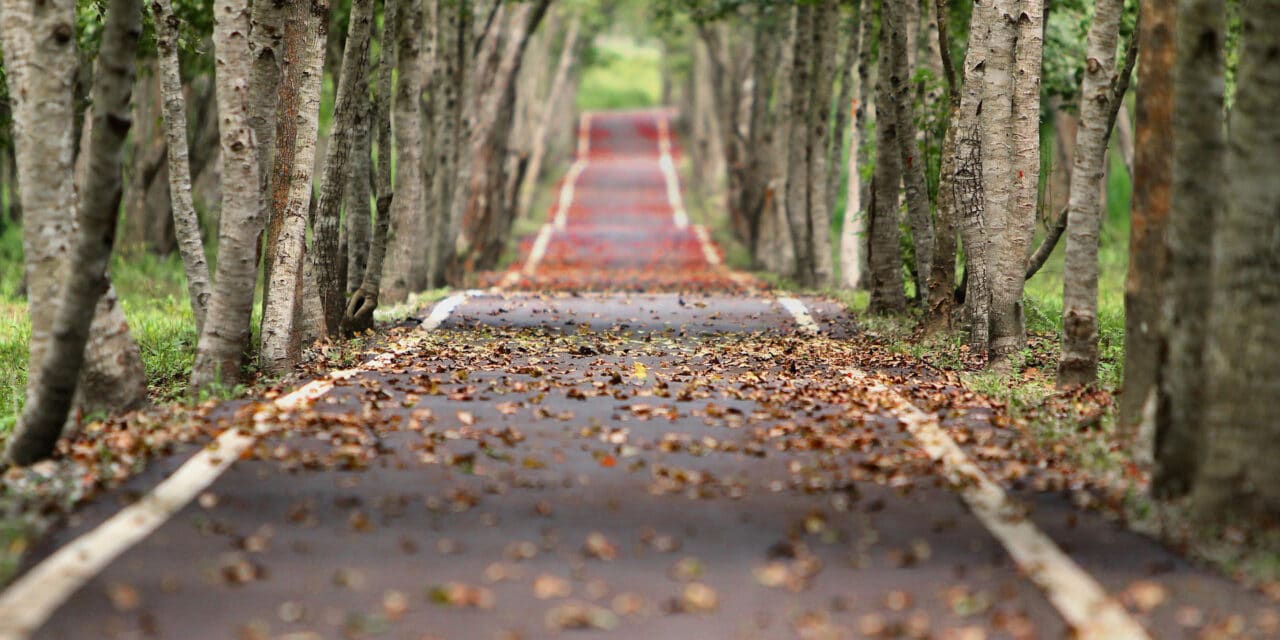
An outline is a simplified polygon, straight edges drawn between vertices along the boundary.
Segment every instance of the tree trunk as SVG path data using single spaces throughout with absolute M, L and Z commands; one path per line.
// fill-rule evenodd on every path
M 71 270 L 68 238 L 77 234 L 77 201 L 74 174 L 74 110 L 72 86 L 77 64 L 74 3 L 59 1 L 29 3 L 5 1 L 0 12 L 0 35 L 4 45 L 6 74 L 12 102 L 14 153 L 19 189 L 22 195 L 24 276 L 30 326 L 27 396 L 34 399 L 43 387 L 42 367 L 55 338 L 53 327 Z M 95 307 L 76 402 L 81 413 L 113 413 L 132 408 L 146 400 L 145 378 L 139 350 L 131 335 L 111 284 Z
M 1226 194 L 1224 105 L 1226 9 L 1224 0 L 1183 0 L 1178 8 L 1173 117 L 1174 130 L 1173 178 L 1167 237 L 1168 257 L 1168 285 L 1164 292 L 1164 325 L 1168 333 L 1168 356 L 1162 382 L 1169 405 L 1168 423 L 1157 423 L 1155 448 L 1157 461 L 1152 490 L 1161 497 L 1177 497 L 1190 491 L 1204 445 L 1203 409 L 1206 401 L 1204 348 L 1210 302 L 1213 296 L 1211 232 Z
M 276 135 L 277 151 L 272 170 L 272 216 L 280 221 L 279 234 L 269 246 L 266 259 L 271 265 L 266 285 L 270 304 L 263 307 L 260 360 L 263 370 L 274 375 L 289 374 L 300 358 L 301 346 L 298 322 L 302 305 L 303 261 L 311 197 L 324 62 L 327 40 L 329 6 L 327 0 L 294 3 L 286 20 Z
M 133 88 L 141 9 L 140 0 L 111 0 L 106 15 L 92 93 L 94 120 L 86 164 L 85 197 L 80 206 L 75 250 L 70 258 L 69 277 L 57 299 L 48 302 L 57 305 L 50 339 L 40 366 L 40 385 L 29 398 L 5 454 L 9 461 L 22 466 L 50 456 L 66 423 L 84 362 L 95 307 L 109 285 L 107 272 L 114 242 L 122 189 L 122 155 L 130 124 L 130 96 Z
M 939 71 L 945 84 L 948 108 L 945 131 L 941 151 L 934 250 L 927 284 L 929 292 L 923 325 L 926 333 L 951 329 L 955 298 L 954 294 L 957 245 L 957 218 L 958 204 L 955 191 L 955 171 L 957 160 L 957 132 L 960 123 L 961 97 L 956 82 L 956 75 L 951 56 L 949 33 L 949 0 L 936 0 L 935 10 L 928 13 L 936 19 L 936 25 L 930 32 L 936 41 L 940 64 Z
M 433 72 L 437 78 L 433 81 L 439 93 L 433 113 L 433 137 L 435 141 L 432 181 L 430 185 L 433 221 L 436 228 L 429 251 L 430 273 L 429 284 L 433 287 L 444 286 L 446 271 L 453 258 L 460 221 L 454 217 L 453 197 L 455 183 L 458 175 L 460 150 L 465 118 L 463 114 L 467 78 L 466 65 L 469 58 L 470 30 L 470 14 L 447 0 L 437 0 L 438 59 Z
M 788 152 L 793 124 L 790 114 L 793 97 L 791 76 L 795 61 L 796 11 L 789 7 L 781 10 L 781 24 L 778 71 L 776 75 L 776 90 L 775 105 L 770 112 L 767 128 L 774 131 L 768 148 L 767 183 L 761 198 L 761 229 L 757 252 L 761 265 L 776 273 L 792 273 L 795 267 L 794 243 L 791 238 L 789 223 L 787 217 L 786 196 L 789 177 L 789 163 Z
M 985 98 L 981 106 L 987 233 L 997 241 L 987 257 L 991 291 L 989 366 L 1002 369 L 1011 366 L 1010 357 L 1025 346 L 1025 327 L 1023 323 L 1022 298 L 1027 256 L 1036 213 L 1036 197 L 1039 169 L 1039 82 L 1042 40 L 1042 3 L 1038 0 L 1029 0 L 1020 12 L 1012 0 L 997 0 L 985 13 L 991 28 L 988 43 L 984 77 Z
M 257 269 L 256 250 L 264 219 L 259 190 L 258 159 L 252 119 L 254 99 L 249 79 L 253 73 L 254 61 L 248 38 L 250 22 L 248 4 L 242 0 L 217 0 L 215 4 L 214 47 L 219 64 L 216 74 L 222 184 L 222 197 L 218 257 L 212 294 L 192 371 L 191 389 L 196 394 L 214 385 L 233 386 L 240 380 L 242 357 L 250 342 L 250 326 Z
M 384 268 L 382 297 L 393 302 L 402 300 L 412 293 L 425 287 L 425 281 L 419 282 L 415 276 L 425 264 L 424 238 L 419 237 L 423 192 L 419 178 L 422 160 L 421 94 L 420 51 L 419 35 L 423 28 L 422 0 L 408 0 L 402 4 L 397 47 L 397 78 L 393 114 L 393 131 L 396 154 L 395 176 L 396 196 L 392 207 L 386 261 Z
M 352 0 L 340 78 L 336 91 L 332 130 L 327 147 L 324 174 L 315 213 L 313 250 L 316 280 L 325 326 L 331 337 L 337 337 L 345 307 L 344 292 L 345 282 L 340 280 L 338 242 L 341 206 L 344 198 L 352 147 L 360 149 L 358 119 L 368 108 L 367 78 L 368 54 L 373 15 L 373 0 Z
M 352 333 L 367 330 L 373 326 L 373 314 L 379 303 L 381 283 L 390 222 L 390 213 L 394 198 L 392 179 L 392 155 L 391 96 L 397 55 L 395 42 L 400 23 L 400 0 L 386 0 L 384 5 L 383 28 L 380 37 L 380 57 L 376 85 L 376 97 L 372 112 L 371 127 L 376 134 L 377 156 L 376 179 L 376 218 L 363 280 L 359 287 L 349 298 L 343 321 L 344 333 Z
M 989 347 L 991 302 L 991 277 L 989 267 L 992 239 L 988 232 L 985 186 L 984 150 L 981 119 L 993 0 L 979 0 L 973 8 L 966 54 L 959 115 L 956 122 L 956 146 L 954 172 L 952 179 L 953 197 L 960 221 L 961 235 L 965 252 L 965 309 L 970 327 L 969 345 L 972 352 L 986 354 Z
M 198 334 L 202 331 L 210 295 L 210 277 L 198 216 L 193 203 L 187 134 L 188 126 L 178 58 L 178 17 L 174 14 L 170 0 L 157 0 L 151 4 L 157 32 L 158 65 L 163 103 L 167 145 L 169 188 L 174 225 L 183 262 L 190 300 Z
M 361 102 L 353 126 L 355 130 L 353 155 L 348 177 L 346 214 L 344 222 L 346 254 L 347 260 L 345 292 L 349 295 L 354 293 L 362 283 L 368 262 L 370 249 L 372 213 L 370 205 L 372 174 L 373 170 L 371 161 L 372 149 L 371 123 L 372 115 L 366 87 L 360 94 Z
M 867 261 L 869 237 L 867 221 L 870 213 L 866 206 L 869 200 L 869 181 L 862 180 L 861 168 L 870 164 L 868 145 L 863 142 L 873 120 L 873 113 L 871 73 L 874 62 L 872 42 L 876 36 L 875 0 L 861 0 L 859 12 L 860 19 L 859 50 L 857 73 L 857 104 L 853 135 L 851 142 L 848 172 L 849 177 L 845 216 L 841 234 L 841 269 L 844 286 L 851 289 L 864 288 L 868 268 Z
M 1085 71 L 1081 89 L 1080 122 L 1077 132 L 1069 201 L 1064 275 L 1063 346 L 1058 368 L 1058 383 L 1060 387 L 1091 384 L 1096 381 L 1098 354 L 1097 297 L 1099 232 L 1104 203 L 1100 199 L 1109 132 L 1108 122 L 1114 97 L 1111 84 L 1116 72 L 1116 50 L 1124 0 L 1099 0 L 1095 6 L 1095 16 L 1088 32 Z
M 818 56 L 813 65 L 809 120 L 807 187 L 808 191 L 805 229 L 813 255 L 813 270 L 811 284 L 820 288 L 831 285 L 834 269 L 831 244 L 831 201 L 828 163 L 838 163 L 839 153 L 834 160 L 829 153 L 832 143 L 831 123 L 832 119 L 831 107 L 837 70 L 836 63 L 839 46 L 839 31 L 841 24 L 838 6 L 834 0 L 825 0 L 815 8 L 814 31 Z
M 578 39 L 581 26 L 581 16 L 575 11 L 565 34 L 556 70 L 542 108 L 538 112 L 532 135 L 531 149 L 524 183 L 521 189 L 517 215 L 523 217 L 529 214 L 538 181 L 541 176 L 543 163 L 547 152 L 547 140 L 554 113 L 577 59 Z
M 795 258 L 795 277 L 802 286 L 815 286 L 817 277 L 816 253 L 809 223 L 809 164 L 812 130 L 809 126 L 813 95 L 812 88 L 815 71 L 815 42 L 818 29 L 815 23 L 815 7 L 801 3 L 796 10 L 793 68 L 791 73 L 790 130 L 787 158 L 787 175 L 785 205 Z
M 907 35 L 918 31 L 919 11 L 917 1 L 913 0 L 906 5 L 916 7 L 916 13 L 895 14 L 901 21 L 891 22 L 893 28 L 884 32 L 882 39 L 887 38 L 891 51 L 889 59 L 893 65 L 891 77 L 893 94 L 890 102 L 883 103 L 894 107 L 895 133 L 897 151 L 900 155 L 900 170 L 904 187 L 908 221 L 912 235 L 916 272 L 916 294 L 925 308 L 929 307 L 927 281 L 930 274 L 934 240 L 928 190 L 925 180 L 926 163 L 922 161 L 914 115 L 914 83 L 915 68 L 910 63 Z
M 898 2 L 882 2 L 881 11 L 881 38 L 877 90 L 876 161 L 873 188 L 875 207 L 871 223 L 871 249 L 870 254 L 871 295 L 869 311 L 874 314 L 906 312 L 906 303 L 902 280 L 902 261 L 899 241 L 898 218 L 898 196 L 901 177 L 898 117 L 898 110 L 893 107 L 896 65 L 893 56 L 905 53 L 905 46 L 894 46 L 895 33 L 902 34 L 904 17 L 903 8 Z
M 1159 374 L 1165 355 L 1165 341 L 1160 326 L 1161 289 L 1166 276 L 1167 250 L 1164 243 L 1170 208 L 1173 143 L 1171 134 L 1173 127 L 1173 71 L 1176 60 L 1174 44 L 1177 11 L 1175 3 L 1149 0 L 1142 3 L 1138 36 L 1144 62 L 1138 69 L 1138 85 L 1142 88 L 1135 97 L 1136 119 L 1133 194 L 1130 224 L 1129 264 L 1125 285 L 1125 357 L 1123 392 L 1119 399 L 1119 430 L 1122 435 L 1133 436 L 1146 415 L 1162 414 L 1159 399 Z
M 1280 426 L 1275 419 L 1274 402 L 1280 395 L 1280 370 L 1275 357 L 1280 348 L 1280 278 L 1280 183 L 1275 176 L 1276 149 L 1280 149 L 1280 66 L 1276 57 L 1280 47 L 1280 15 L 1275 2 L 1247 2 L 1240 5 L 1242 27 L 1236 92 L 1229 129 L 1231 138 L 1226 159 L 1227 188 L 1225 206 L 1220 205 L 1213 235 L 1213 282 L 1204 365 L 1209 378 L 1204 411 L 1205 448 L 1192 500 L 1193 514 L 1202 522 L 1217 524 L 1234 521 L 1273 526 L 1280 511 L 1280 466 L 1275 463 L 1280 447 Z M 1189 20 L 1195 26 L 1198 17 L 1192 11 Z

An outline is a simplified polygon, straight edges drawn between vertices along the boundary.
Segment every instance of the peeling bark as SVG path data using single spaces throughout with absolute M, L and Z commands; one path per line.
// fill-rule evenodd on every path
M 898 188 L 901 178 L 901 155 L 898 143 L 899 132 L 896 109 L 892 108 L 895 70 L 894 55 L 904 53 L 904 48 L 892 46 L 895 30 L 901 30 L 903 22 L 902 7 L 894 2 L 883 2 L 881 13 L 881 36 L 877 91 L 876 161 L 873 188 L 874 208 L 871 223 L 870 270 L 871 282 L 870 312 L 880 314 L 905 312 L 907 307 L 902 280 L 902 259 L 899 242 L 898 217 Z

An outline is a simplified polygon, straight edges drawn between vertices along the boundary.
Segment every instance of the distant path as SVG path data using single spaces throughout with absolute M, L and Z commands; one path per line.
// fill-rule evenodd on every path
M 937 372 L 859 342 L 853 319 L 834 301 L 764 292 L 749 276 L 726 269 L 708 235 L 684 214 L 666 111 L 585 115 L 576 160 L 563 182 L 546 227 L 523 244 L 522 262 L 495 278 L 502 290 L 461 292 L 425 311 L 423 323 L 353 370 L 334 373 L 276 401 L 226 406 L 218 446 L 194 457 L 162 459 L 121 490 L 86 507 L 73 525 L 44 541 L 26 575 L 0 597 L 0 638 L 23 638 L 29 622 L 39 638 L 533 638 L 556 637 L 663 639 L 924 637 L 933 638 L 1063 638 L 1071 627 L 1093 638 L 1274 637 L 1275 607 L 1260 596 L 1188 565 L 1174 554 L 1051 491 L 1053 470 L 1028 469 L 1011 449 L 1023 435 L 993 423 L 989 406 Z

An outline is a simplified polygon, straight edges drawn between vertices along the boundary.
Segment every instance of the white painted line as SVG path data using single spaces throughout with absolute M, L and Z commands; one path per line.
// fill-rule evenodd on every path
M 469 298 L 482 294 L 476 290 L 470 290 L 454 294 L 437 303 L 428 316 L 419 326 L 419 330 L 430 331 L 438 329 L 458 307 L 462 306 Z
M 234 429 L 224 431 L 214 441 L 183 463 L 180 468 L 141 499 L 117 513 L 102 524 L 65 545 L 0 593 L 0 640 L 22 640 L 41 627 L 67 599 L 123 553 L 152 533 L 207 488 L 257 441 L 257 437 L 277 428 L 280 413 L 296 410 L 316 400 L 334 387 L 334 381 L 351 377 L 363 370 L 377 369 L 393 359 L 393 353 L 383 353 L 362 364 L 360 368 L 332 372 L 325 378 L 312 381 L 272 402 L 272 408 L 255 413 L 252 433 Z M 450 297 L 436 305 L 422 329 L 434 330 L 469 297 L 480 295 L 479 291 L 468 291 Z
M 792 315 L 801 332 L 809 334 L 815 334 L 819 333 L 820 329 L 818 325 L 814 320 L 804 304 L 799 299 L 792 297 L 780 297 L 775 300 Z
M 555 211 L 552 217 L 556 229 L 561 230 L 565 229 L 567 224 L 567 216 L 575 195 L 576 182 L 586 168 L 587 162 L 584 156 L 573 163 L 564 180 Z
M 589 135 L 592 116 L 591 112 L 584 112 L 580 118 L 579 126 L 577 134 L 577 158 L 586 161 L 590 151 L 590 135 Z
M 668 200 L 672 209 L 675 226 L 679 229 L 686 229 L 689 225 L 689 219 L 681 195 L 679 179 L 671 152 L 670 129 L 667 118 L 659 116 L 658 121 L 658 140 L 660 156 L 659 163 L 666 184 Z
M 1022 509 L 968 457 L 940 426 L 936 415 L 922 411 L 900 394 L 862 372 L 854 370 L 846 372 L 853 380 L 867 385 L 868 392 L 882 395 L 887 401 L 880 406 L 894 409 L 910 432 L 932 459 L 941 462 L 946 477 L 958 490 L 970 509 L 1004 547 L 1024 574 L 1040 588 L 1074 632 L 1072 637 L 1097 640 L 1112 639 L 1139 640 L 1149 638 L 1145 630 L 1104 589 L 1028 519 Z
M 704 225 L 694 225 L 693 228 L 694 233 L 698 240 L 705 259 L 711 266 L 718 266 L 723 263 L 719 254 L 711 240 L 709 233 Z

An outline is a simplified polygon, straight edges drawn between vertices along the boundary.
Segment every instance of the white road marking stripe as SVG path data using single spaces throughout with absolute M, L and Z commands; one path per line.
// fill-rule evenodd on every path
M 793 297 L 779 297 L 775 300 L 792 315 L 801 331 L 810 334 L 816 334 L 821 330 L 801 300 Z
M 589 154 L 590 148 L 590 137 L 589 133 L 592 116 L 591 112 L 584 112 L 580 118 L 578 133 L 577 148 L 577 155 L 579 159 L 585 160 Z
M 666 117 L 658 116 L 658 139 L 660 155 L 659 164 L 666 183 L 668 199 L 673 212 L 673 218 L 675 225 L 678 229 L 686 229 L 689 225 L 689 219 L 685 209 L 680 191 L 680 185 L 671 151 L 670 128 Z
M 694 233 L 698 240 L 705 259 L 710 265 L 715 266 L 721 265 L 722 261 L 711 240 L 709 233 L 704 225 L 694 225 L 693 228 Z
M 271 431 L 280 411 L 292 411 L 316 400 L 334 387 L 334 381 L 351 377 L 365 370 L 379 369 L 393 359 L 393 353 L 384 353 L 370 359 L 359 368 L 332 372 L 325 378 L 312 381 L 271 403 L 277 411 L 263 410 L 254 415 L 254 433 L 233 429 L 222 432 L 214 441 L 183 463 L 181 467 L 140 500 L 120 511 L 99 526 L 65 545 L 0 593 L 0 640 L 22 640 L 38 629 L 72 595 L 123 553 L 152 533 L 208 487 L 255 443 L 258 435 Z M 466 291 L 449 297 L 437 304 L 420 329 L 433 331 L 470 297 L 481 294 L 477 291 Z
M 937 416 L 922 411 L 897 392 L 873 380 L 862 371 L 845 372 L 856 381 L 867 383 L 869 392 L 883 394 L 890 401 L 884 405 L 896 410 L 909 431 L 931 458 L 942 463 L 947 478 L 957 488 L 970 509 L 1007 551 L 1024 574 L 1041 589 L 1078 638 L 1139 640 L 1149 638 L 1145 630 L 1087 573 L 1031 522 L 1003 490 L 972 462 L 939 425 Z
M 562 230 L 566 228 L 567 222 L 567 215 L 574 199 L 577 180 L 586 169 L 587 161 L 584 156 L 574 162 L 566 176 L 558 199 L 553 219 L 556 229 Z

